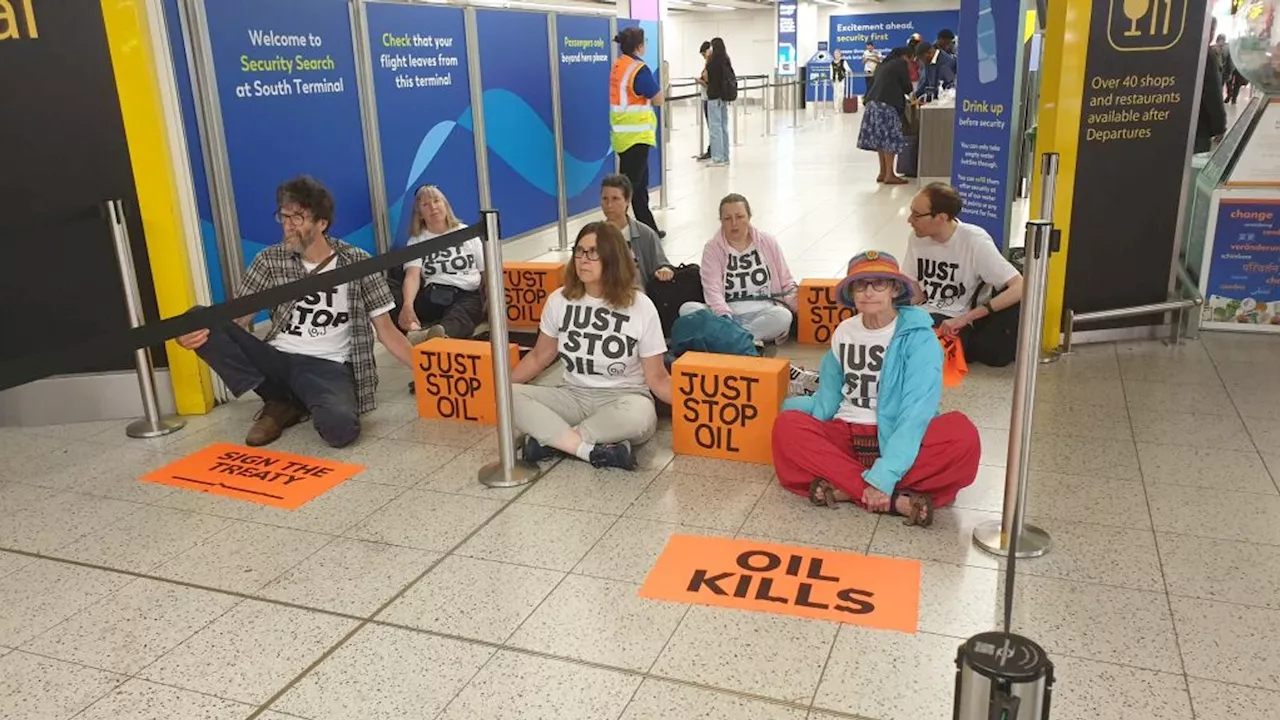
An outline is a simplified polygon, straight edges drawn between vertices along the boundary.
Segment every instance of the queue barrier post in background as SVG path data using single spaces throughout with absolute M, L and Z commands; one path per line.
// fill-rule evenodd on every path
M 536 480 L 543 472 L 537 465 L 515 462 L 515 430 L 513 422 L 513 399 L 511 379 L 512 362 L 508 338 L 506 308 L 495 299 L 505 297 L 499 217 L 496 210 L 485 210 L 481 212 L 485 228 L 485 279 L 490 300 L 488 304 L 491 344 L 493 389 L 496 403 L 499 449 L 499 459 L 481 468 L 478 473 L 479 482 L 489 487 L 503 488 L 520 486 Z
M 998 555 L 1007 553 L 1020 558 L 1036 558 L 1048 553 L 1052 539 L 1044 529 L 1024 523 L 1031 452 L 1031 439 L 1037 374 L 1040 363 L 1040 336 L 1045 312 L 1047 275 L 1050 255 L 1057 250 L 1058 236 L 1052 224 L 1044 220 L 1034 220 L 1027 223 L 1025 282 L 1018 336 L 1018 345 L 1006 472 L 1006 480 L 1002 520 L 979 524 L 973 531 L 973 542 L 983 550 Z
M 176 417 L 161 417 L 155 385 L 153 361 L 146 346 L 134 350 L 136 368 L 144 416 L 126 426 L 126 436 L 138 439 L 154 438 L 171 434 L 185 427 L 186 421 Z M 111 232 L 125 294 L 125 300 L 131 329 L 141 327 L 145 323 L 122 200 L 110 200 L 105 203 L 106 218 Z

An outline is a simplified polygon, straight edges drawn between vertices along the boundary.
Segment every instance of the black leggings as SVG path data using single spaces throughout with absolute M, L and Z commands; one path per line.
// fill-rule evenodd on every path
M 657 232 L 657 224 L 649 206 L 649 153 L 651 146 L 644 144 L 636 144 L 619 154 L 620 172 L 632 183 L 632 209 L 634 217 Z
M 483 293 L 479 290 L 471 291 L 453 290 L 453 301 L 448 304 L 432 302 L 432 285 L 423 286 L 414 301 L 414 310 L 423 329 L 435 324 L 441 324 L 449 338 L 467 339 L 471 337 L 477 325 L 485 320 L 485 306 Z

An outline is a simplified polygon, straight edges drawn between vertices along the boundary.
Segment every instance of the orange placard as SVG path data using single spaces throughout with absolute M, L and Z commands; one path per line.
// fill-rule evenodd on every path
M 963 347 L 958 336 L 944 336 L 939 327 L 936 332 L 944 353 L 943 372 L 943 382 L 944 388 L 952 388 L 960 386 L 968 372 L 967 361 L 964 355 Z
M 144 476 L 142 480 L 226 496 L 289 510 L 299 507 L 362 471 L 363 467 L 334 461 L 223 443 L 217 443 Z
M 652 599 L 772 613 L 847 623 L 878 629 L 915 633 L 917 629 L 921 574 L 920 562 L 728 538 L 687 535 L 673 535 L 639 591 L 639 596 Z
M 493 377 L 492 348 L 489 342 L 456 339 L 434 338 L 414 347 L 414 360 L 415 394 L 419 416 L 423 418 L 450 420 L 496 426 L 497 420 L 495 386 Z M 509 357 L 513 368 L 519 359 L 518 345 L 509 344 Z
M 787 391 L 790 366 L 788 360 L 695 352 L 686 352 L 672 365 L 673 397 L 673 449 L 674 453 L 772 465 L 771 430 Z
M 798 328 L 798 342 L 805 344 L 826 344 L 830 342 L 834 330 L 841 322 L 854 314 L 853 309 L 841 306 L 836 299 L 836 289 L 842 281 L 841 279 L 819 279 L 802 279 L 799 290 L 797 320 Z
M 564 264 L 541 262 L 509 262 L 504 264 L 505 302 L 509 327 L 522 328 L 538 328 L 542 310 L 550 293 L 563 285 Z

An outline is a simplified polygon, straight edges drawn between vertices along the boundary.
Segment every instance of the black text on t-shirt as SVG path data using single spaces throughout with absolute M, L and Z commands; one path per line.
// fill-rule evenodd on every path
M 877 384 L 882 367 L 886 346 L 877 344 L 869 345 L 847 343 L 839 346 L 839 359 L 844 370 L 844 395 L 851 405 L 865 409 L 870 409 L 873 390 L 878 390 Z
M 966 286 L 957 277 L 960 265 L 956 263 L 924 258 L 917 258 L 917 276 L 928 303 L 943 308 L 951 306 L 959 299 L 967 297 Z
M 749 252 L 739 255 L 731 253 L 728 258 L 727 268 L 725 274 L 725 300 L 730 301 L 748 299 L 759 293 L 757 289 L 768 285 L 769 277 L 769 270 L 764 264 L 758 249 L 754 249 Z
M 336 287 L 327 290 L 306 295 L 295 304 L 293 312 L 282 328 L 280 332 L 299 337 L 318 337 L 326 335 L 329 329 L 339 327 L 349 322 L 349 313 L 345 311 L 333 311 L 338 292 Z
M 464 253 L 462 244 L 433 253 L 422 260 L 422 270 L 424 277 L 429 278 L 439 274 L 462 274 L 477 269 L 476 257 L 470 253 Z
M 581 375 L 600 375 L 621 376 L 627 367 L 623 360 L 635 354 L 639 343 L 638 339 L 621 333 L 623 327 L 632 317 L 607 307 L 594 307 L 569 303 L 559 327 L 560 341 L 558 354 L 567 371 Z

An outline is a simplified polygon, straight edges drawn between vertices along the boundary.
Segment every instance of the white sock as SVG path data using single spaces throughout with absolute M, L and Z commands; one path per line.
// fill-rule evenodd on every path
M 595 448 L 595 444 L 581 441 L 575 454 L 580 459 L 589 463 L 592 450 Z

